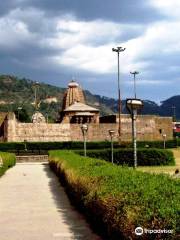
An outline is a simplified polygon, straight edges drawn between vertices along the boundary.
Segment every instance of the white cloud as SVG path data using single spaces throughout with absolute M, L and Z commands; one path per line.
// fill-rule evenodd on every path
M 146 31 L 144 25 L 139 25 L 121 24 L 110 21 L 97 20 L 91 21 L 81 21 L 71 15 L 64 15 L 52 17 L 48 17 L 43 11 L 33 8 L 29 8 L 23 9 L 17 8 L 0 18 L 0 47 L 5 47 L 9 49 L 14 49 L 23 47 L 28 43 L 36 45 L 38 48 L 51 51 L 49 56 L 45 55 L 43 62 L 51 63 L 57 66 L 65 66 L 72 69 L 76 69 L 80 72 L 81 70 L 99 74 L 115 73 L 117 70 L 117 58 L 116 53 L 112 52 L 112 47 L 121 46 L 126 47 L 126 51 L 120 54 L 120 69 L 122 73 L 127 74 L 132 70 L 137 70 L 144 73 L 147 79 L 149 74 L 153 72 L 155 78 L 156 73 L 150 67 L 153 63 L 158 65 L 160 60 L 166 70 L 171 69 L 175 69 L 174 64 L 177 66 L 177 63 L 172 63 L 169 66 L 164 56 L 171 54 L 177 54 L 180 49 L 180 35 L 179 31 L 180 25 L 180 19 L 173 18 L 171 21 L 160 21 L 154 22 L 146 26 Z M 180 5 L 179 1 L 161 0 L 157 1 L 151 0 L 151 2 L 156 9 L 160 9 L 170 16 L 176 16 L 173 10 Z M 125 41 L 123 36 L 128 34 L 132 31 L 137 31 L 140 35 Z M 152 80 L 149 80 L 149 84 L 152 84 Z M 37 63 L 36 58 L 33 63 Z
M 151 0 L 151 4 L 156 8 L 160 10 L 159 11 L 164 13 L 166 15 L 172 18 L 179 18 L 180 20 L 179 8 L 180 10 L 180 1 L 178 0 Z

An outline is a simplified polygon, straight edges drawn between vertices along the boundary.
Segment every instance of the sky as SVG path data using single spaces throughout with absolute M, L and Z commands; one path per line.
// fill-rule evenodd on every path
M 0 2 L 0 74 L 8 74 L 31 79 L 36 81 L 43 82 L 62 87 L 66 87 L 68 83 L 72 78 L 79 82 L 83 89 L 87 89 L 93 93 L 109 97 L 117 98 L 117 53 L 113 52 L 111 48 L 119 46 L 126 47 L 125 51 L 120 53 L 120 86 L 122 98 L 129 98 L 134 96 L 133 85 L 133 77 L 129 71 L 138 71 L 139 73 L 136 78 L 137 97 L 158 102 L 162 101 L 174 95 L 179 95 L 180 89 L 180 0 L 174 0 L 84 0 L 8 0 Z

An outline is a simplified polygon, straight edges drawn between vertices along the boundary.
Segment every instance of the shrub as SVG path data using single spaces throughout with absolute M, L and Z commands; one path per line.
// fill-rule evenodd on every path
M 137 165 L 140 166 L 151 166 L 170 165 L 175 165 L 175 160 L 173 154 L 170 150 L 154 149 L 138 149 L 137 154 Z M 129 166 L 133 166 L 134 162 L 133 157 L 133 149 L 115 149 L 114 152 L 114 162 L 118 165 L 123 165 L 125 164 Z M 88 150 L 87 152 L 87 156 L 105 160 L 107 161 L 111 161 L 111 152 L 110 148 L 105 150 Z M 76 151 L 81 155 L 83 155 L 83 151 Z
M 134 230 L 138 225 L 148 229 L 173 229 L 175 238 L 178 229 L 178 225 L 180 206 L 179 208 L 180 197 L 179 193 L 180 189 L 179 181 L 171 178 L 162 174 L 158 175 L 140 172 L 127 167 L 116 166 L 104 161 L 92 158 L 86 158 L 69 151 L 50 151 L 49 156 L 50 166 L 61 179 L 72 202 L 85 213 L 87 217 L 94 227 L 109 239 L 135 239 Z M 172 235 L 164 234 L 157 235 L 151 239 L 172 239 Z M 143 235 L 140 239 L 147 239 L 147 236 Z
M 0 151 L 0 156 L 2 160 L 3 163 L 1 167 L 0 168 L 0 176 L 2 176 L 8 168 L 9 168 L 15 165 L 16 161 L 16 159 L 15 155 L 11 153 L 1 152 Z
M 65 142 L 26 142 L 27 149 L 29 152 L 33 152 L 33 151 L 37 152 L 42 151 L 46 152 L 49 150 L 73 149 L 83 149 L 83 142 L 77 141 L 69 141 Z M 23 142 L 9 142 L 7 143 L 0 143 L 0 151 L 15 152 L 25 152 L 25 143 Z M 164 144 L 163 145 L 163 141 L 141 141 L 137 142 L 137 148 L 143 148 L 147 146 L 149 146 L 149 148 L 163 148 Z M 96 142 L 87 142 L 87 149 L 106 149 L 110 147 L 110 142 L 108 141 L 98 141 Z M 178 144 L 180 147 L 180 139 L 176 139 L 174 140 L 170 140 L 166 141 L 166 147 L 168 148 L 172 148 L 177 146 Z M 119 146 L 118 142 L 114 142 L 114 148 L 132 148 L 132 143 L 130 142 L 122 142 Z

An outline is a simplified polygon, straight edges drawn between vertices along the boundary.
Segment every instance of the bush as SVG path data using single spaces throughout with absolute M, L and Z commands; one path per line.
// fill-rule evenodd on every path
M 27 150 L 29 151 L 42 150 L 46 151 L 50 150 L 67 149 L 83 149 L 83 142 L 78 142 L 68 141 L 66 142 L 26 142 Z M 21 151 L 21 152 L 25 150 L 25 143 L 23 142 L 14 142 L 10 143 L 0 143 L 0 151 L 7 151 L 16 152 Z M 109 147 L 110 145 L 111 144 L 107 141 L 103 142 L 87 142 L 87 145 L 88 149 L 105 149 Z M 119 147 L 119 146 L 117 142 L 114 143 L 115 148 Z M 123 146 L 124 147 L 125 147 L 124 143 Z
M 108 239 L 137 239 L 133 231 L 138 225 L 148 229 L 172 229 L 174 234 L 157 234 L 148 239 L 171 239 L 176 237 L 178 229 L 178 225 L 180 206 L 179 208 L 180 197 L 179 193 L 180 189 L 179 181 L 171 178 L 162 174 L 158 175 L 140 172 L 127 167 L 116 166 L 104 161 L 92 158 L 86 158 L 69 151 L 50 151 L 49 156 L 50 166 L 60 178 L 65 187 L 68 194 L 72 202 L 80 209 L 84 212 L 89 220 L 100 234 L 105 234 Z M 147 239 L 147 235 L 142 235 L 140 239 Z
M 0 153 L 0 158 L 1 158 L 3 163 L 1 167 L 0 165 L 0 176 L 2 176 L 8 168 L 9 168 L 15 165 L 16 161 L 16 159 L 15 155 L 11 153 L 1 152 Z
M 29 152 L 38 152 L 42 151 L 47 153 L 47 151 L 51 150 L 72 149 L 83 149 L 83 142 L 77 141 L 69 141 L 65 142 L 28 142 L 26 143 L 27 149 Z M 9 142 L 7 143 L 0 143 L 0 151 L 15 152 L 25 152 L 25 143 L 23 142 Z M 112 144 L 108 141 L 100 141 L 96 142 L 87 142 L 87 149 L 105 149 L 110 148 L 110 144 Z M 137 142 L 137 147 L 139 148 L 143 148 L 147 146 L 149 146 L 149 148 L 163 148 L 163 141 L 140 141 L 142 142 Z M 167 148 L 172 148 L 177 146 L 178 144 L 180 147 L 180 140 L 177 139 L 173 140 L 169 140 L 165 143 Z M 114 142 L 114 148 L 132 148 L 132 143 L 130 142 L 122 142 L 119 146 L 118 142 Z
M 137 165 L 140 166 L 152 166 L 171 165 L 175 165 L 175 160 L 173 154 L 170 150 L 154 149 L 138 149 L 137 154 Z M 118 165 L 124 165 L 133 166 L 134 162 L 133 157 L 133 149 L 116 149 L 112 152 L 114 152 L 114 162 Z M 111 161 L 111 151 L 110 149 L 106 150 L 88 150 L 87 152 L 87 156 L 95 158 L 102 159 L 107 161 Z M 84 155 L 83 151 L 77 151 L 80 155 Z

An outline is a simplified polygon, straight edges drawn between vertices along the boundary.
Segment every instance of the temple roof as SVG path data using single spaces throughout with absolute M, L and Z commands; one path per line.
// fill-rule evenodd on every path
M 73 80 L 68 84 L 68 87 L 64 95 L 63 102 L 62 111 L 63 109 L 63 111 L 76 102 L 80 102 L 85 104 L 85 100 L 84 96 L 83 91 L 79 85 L 78 83 Z
M 70 111 L 85 112 L 83 111 L 88 112 L 94 111 L 99 112 L 99 110 L 95 108 L 80 102 L 75 102 L 75 103 L 68 107 L 64 110 L 65 112 Z

